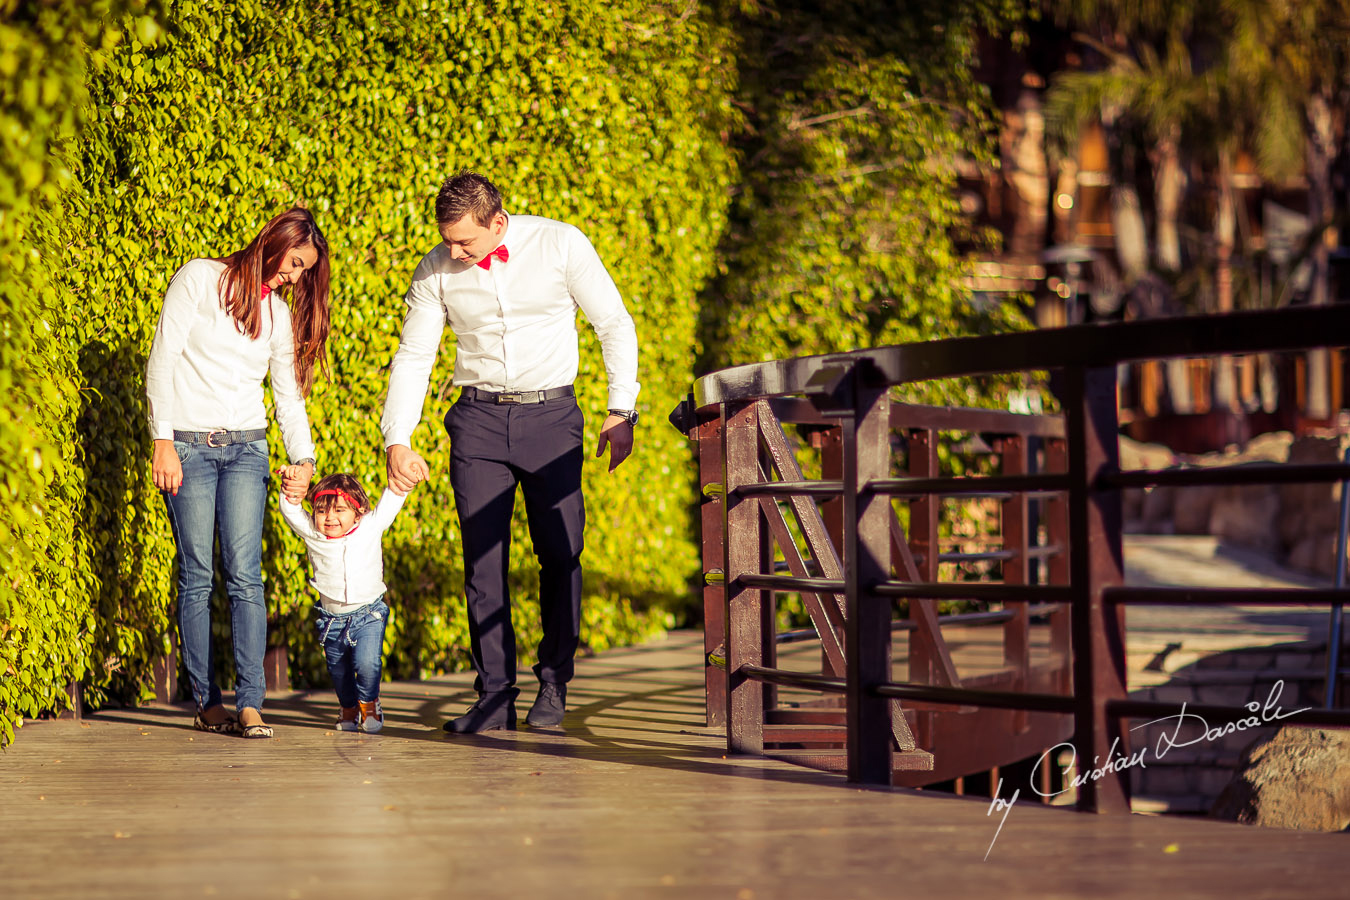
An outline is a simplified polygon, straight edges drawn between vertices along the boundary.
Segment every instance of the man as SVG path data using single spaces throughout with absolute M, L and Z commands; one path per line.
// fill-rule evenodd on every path
M 523 492 L 532 544 L 540 565 L 540 602 L 543 630 L 535 670 L 540 689 L 526 720 L 533 727 L 559 726 L 579 638 L 584 509 L 581 491 L 582 419 L 572 387 L 579 367 L 575 312 L 580 307 L 599 337 L 608 378 L 609 414 L 601 427 L 597 457 L 609 446 L 611 472 L 631 453 L 638 395 L 636 329 L 612 280 L 586 236 L 571 225 L 539 217 L 507 215 L 497 189 L 481 175 L 462 171 L 443 184 L 435 205 L 442 242 L 417 265 L 406 299 L 408 311 L 394 360 L 382 423 L 390 485 L 405 492 L 427 473 L 426 463 L 411 447 L 444 325 L 448 322 L 457 339 L 453 384 L 462 390 L 444 420 L 451 442 L 451 479 L 461 527 L 471 650 L 479 699 L 467 713 L 444 724 L 449 733 L 471 733 L 516 726 L 516 651 L 507 581 L 510 523 L 517 484 Z

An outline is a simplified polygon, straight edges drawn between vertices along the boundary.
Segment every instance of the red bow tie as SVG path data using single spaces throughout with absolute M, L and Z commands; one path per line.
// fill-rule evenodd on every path
M 486 270 L 490 268 L 493 256 L 503 262 L 507 262 L 509 254 L 505 245 L 500 245 L 481 260 L 476 263 L 476 265 Z

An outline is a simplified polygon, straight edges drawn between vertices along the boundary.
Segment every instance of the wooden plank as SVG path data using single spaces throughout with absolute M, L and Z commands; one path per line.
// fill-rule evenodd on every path
M 720 415 L 714 419 L 701 423 L 695 430 L 699 470 L 700 496 L 700 544 L 703 573 L 724 569 L 722 529 L 725 515 L 723 506 L 722 419 Z M 725 667 L 711 665 L 709 656 L 726 641 L 726 598 L 723 582 L 710 584 L 705 581 L 702 591 L 704 623 L 704 646 L 705 722 L 710 727 L 726 727 L 727 680 Z M 708 490 L 713 484 L 722 489 Z
M 788 499 L 805 540 L 824 577 L 844 578 L 844 568 L 839 560 L 835 542 L 827 531 L 819 510 L 809 498 L 797 496 Z M 772 469 L 782 481 L 803 481 L 804 477 L 770 404 L 760 400 L 758 409 L 760 433 Z M 897 748 L 908 749 L 914 747 L 914 738 L 898 701 L 887 701 L 891 703 L 892 736 Z M 884 439 L 885 459 L 877 462 L 884 478 L 889 472 L 889 432 Z M 840 595 L 832 595 L 839 605 L 842 625 L 845 598 Z M 836 459 L 842 463 L 845 456 L 841 441 Z M 887 606 L 887 641 L 889 645 L 889 606 Z M 889 511 L 889 500 L 881 496 L 880 500 Z M 833 665 L 826 655 L 825 666 Z M 840 522 L 844 519 L 841 501 Z M 890 402 L 887 396 L 882 402 Z M 842 435 L 843 427 L 837 431 Z
M 764 737 L 766 746 L 773 744 L 827 744 L 842 748 L 846 738 L 846 728 L 841 724 L 829 725 L 795 724 L 765 724 Z
M 999 435 L 1023 434 L 1027 436 L 1064 437 L 1064 421 L 1062 416 L 1048 415 L 1032 415 L 980 408 L 930 406 L 900 403 L 892 403 L 890 416 L 892 427 L 899 429 L 958 431 Z M 807 400 L 791 397 L 778 397 L 767 400 L 779 422 L 809 425 L 834 426 L 836 420 L 821 413 Z
M 920 581 L 937 582 L 939 569 L 938 522 L 940 500 L 928 495 L 910 503 L 910 531 L 908 543 L 922 559 L 917 569 Z M 931 600 L 911 601 L 911 618 L 918 616 L 923 605 L 928 609 L 921 614 L 928 622 L 928 638 L 911 638 L 908 665 L 908 680 L 918 684 L 933 684 L 938 682 L 941 663 L 936 650 L 937 642 L 932 638 L 941 631 L 936 627 L 937 603 Z M 936 433 L 930 430 L 918 430 L 909 432 L 908 474 L 914 477 L 935 477 L 939 472 Z M 916 722 L 918 741 L 922 746 L 931 746 L 932 713 L 921 713 Z
M 926 682 L 944 686 L 959 687 L 961 683 L 941 629 L 938 614 L 937 601 L 930 598 L 910 598 L 909 603 L 909 613 L 916 625 L 911 641 L 923 644 L 923 657 L 927 662 L 930 681 Z M 890 532 L 893 552 L 899 556 L 902 569 L 909 581 L 916 582 L 920 580 L 914 557 L 905 538 L 903 527 L 892 510 Z
M 1048 543 L 1066 549 L 1046 560 L 1047 582 L 1053 585 L 1068 585 L 1070 581 L 1070 565 L 1068 496 L 1060 494 L 1057 498 L 1046 501 L 1044 507 Z M 1051 639 L 1051 650 L 1067 661 L 1071 658 L 1072 637 L 1071 632 L 1072 610 L 1067 604 L 1050 614 Z M 1068 468 L 1068 450 L 1066 440 L 1047 440 L 1044 447 L 1045 469 L 1054 472 L 1066 472 Z M 1066 666 L 1064 682 L 1060 686 L 1059 692 L 1066 694 L 1073 692 L 1069 670 Z
M 834 600 L 834 595 L 822 595 L 803 590 L 801 597 L 821 642 L 826 664 L 826 673 L 835 676 L 842 676 L 844 669 L 844 650 L 839 638 L 838 628 L 842 625 L 842 614 Z M 805 577 L 809 574 L 804 561 L 788 529 L 778 504 L 772 498 L 760 497 L 759 502 L 771 535 L 784 555 L 790 573 L 799 577 Z
M 809 497 L 793 496 L 786 501 L 794 516 L 813 559 L 819 568 L 821 577 L 836 579 L 843 577 L 843 568 L 838 551 L 829 537 L 819 510 Z M 781 481 L 801 481 L 805 480 L 779 423 L 772 415 L 772 410 L 765 401 L 759 401 L 759 430 L 774 472 Z M 844 597 L 833 594 L 842 614 L 844 607 Z
M 812 432 L 812 445 L 819 450 L 822 479 L 842 482 L 843 472 L 842 435 L 837 423 L 830 428 Z M 833 548 L 841 547 L 843 542 L 843 501 L 841 495 L 824 500 L 818 507 L 824 525 L 826 537 Z M 842 646 L 843 638 L 842 596 L 836 598 L 840 603 L 841 612 L 835 636 Z M 828 661 L 822 652 L 822 671 L 827 668 Z M 838 674 L 843 675 L 842 669 Z
M 741 585 L 737 580 L 742 574 L 761 572 L 761 514 L 756 500 L 737 496 L 734 489 L 743 484 L 758 483 L 760 479 L 759 449 L 756 403 L 727 404 L 723 419 L 723 483 L 725 487 L 723 536 L 725 584 L 727 596 L 727 744 L 729 752 L 759 754 L 763 749 L 764 690 L 762 684 L 738 674 L 744 665 L 763 665 L 762 608 L 769 598 L 769 592 Z

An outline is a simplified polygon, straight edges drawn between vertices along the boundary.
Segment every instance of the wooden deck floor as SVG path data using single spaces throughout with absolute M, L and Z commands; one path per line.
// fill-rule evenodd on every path
M 603 654 L 580 662 L 563 733 L 521 731 L 466 738 L 444 738 L 439 725 L 471 700 L 468 676 L 385 685 L 389 727 L 377 737 L 334 732 L 335 700 L 325 692 L 268 700 L 276 739 L 254 742 L 193 732 L 187 710 L 171 706 L 103 713 L 76 721 L 30 722 L 0 759 L 0 896 L 8 898 L 685 897 L 750 899 L 783 898 L 1008 897 L 1341 897 L 1350 872 L 1347 836 L 1270 831 L 1183 817 L 1095 816 L 1037 806 L 1023 794 L 1002 823 L 987 801 L 900 789 L 860 790 L 835 777 L 771 761 L 725 758 L 720 735 L 703 728 L 698 635 L 683 632 L 662 643 Z

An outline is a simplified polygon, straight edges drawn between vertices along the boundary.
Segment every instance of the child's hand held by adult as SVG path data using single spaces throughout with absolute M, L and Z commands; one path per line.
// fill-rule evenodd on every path
M 152 481 L 158 489 L 171 492 L 175 497 L 183 481 L 182 465 L 171 440 L 158 439 L 154 441 L 152 460 Z
M 429 478 L 429 468 L 423 458 L 409 447 L 395 444 L 387 447 L 387 483 L 395 490 L 403 494 L 408 493 L 416 484 Z
M 283 479 L 282 490 L 286 497 L 293 503 L 300 503 L 304 498 L 314 473 L 314 466 L 308 462 L 303 463 L 284 466 L 278 470 Z

